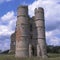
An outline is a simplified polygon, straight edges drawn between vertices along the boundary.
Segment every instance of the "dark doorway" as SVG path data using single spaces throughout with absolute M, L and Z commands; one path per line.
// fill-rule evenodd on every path
M 35 54 L 34 52 L 34 48 L 33 44 L 31 48 L 32 50 L 32 56 L 36 55 Z

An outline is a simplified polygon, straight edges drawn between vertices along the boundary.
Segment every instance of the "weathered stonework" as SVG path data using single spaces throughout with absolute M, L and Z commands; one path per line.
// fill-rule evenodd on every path
M 29 50 L 28 52 L 29 47 L 28 49 L 29 45 L 29 38 L 30 40 L 29 31 L 29 22 L 28 18 L 29 20 L 28 15 L 28 6 L 22 6 L 18 8 L 18 13 L 17 20 L 18 18 L 16 25 L 16 53 L 15 51 L 16 55 L 15 53 L 16 57 L 27 57 L 29 54 Z
M 15 53 L 15 49 L 16 45 L 15 47 L 16 43 L 16 37 L 15 39 L 16 33 L 15 32 L 11 35 L 11 39 L 10 50 L 11 53 Z
M 21 6 L 18 8 L 18 12 L 17 15 L 18 13 L 17 17 L 16 28 L 16 47 L 15 56 L 18 57 L 26 57 L 31 56 L 29 57 L 34 56 L 43 57 L 41 58 L 47 57 L 46 47 L 45 34 L 45 30 L 44 17 L 44 9 L 40 7 L 37 9 L 36 7 L 35 12 L 35 16 L 31 18 L 28 16 L 28 6 Z

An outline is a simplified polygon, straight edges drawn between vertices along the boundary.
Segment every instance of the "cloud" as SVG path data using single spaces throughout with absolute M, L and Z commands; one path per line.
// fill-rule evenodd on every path
M 3 41 L 0 40 L 0 50 L 2 50 L 2 51 L 10 49 L 10 40 L 8 39 L 6 39 Z
M 45 17 L 46 29 L 47 31 L 52 30 L 53 30 L 59 27 L 60 23 L 60 11 L 59 13 L 60 8 L 60 4 L 57 3 L 60 2 L 59 0 L 55 1 L 57 0 L 36 0 L 36 1 L 29 5 L 29 15 L 32 16 L 34 15 L 34 9 L 39 7 L 43 7 L 45 12 Z M 58 11 L 57 12 L 57 10 L 58 10 Z
M 13 1 L 11 0 L 0 0 L 0 3 L 7 2 Z
M 1 41 L 0 48 L 3 50 L 5 50 L 10 48 L 10 39 L 11 41 L 10 37 L 11 35 L 15 30 L 16 23 L 17 17 L 16 19 L 15 12 L 14 11 L 10 11 L 8 12 L 1 17 L 0 18 L 0 43 Z M 3 48 L 2 46 L 3 44 Z
M 16 16 L 15 16 L 13 11 L 11 11 L 7 13 L 0 18 L 1 22 L 0 23 L 0 35 L 11 35 L 14 31 L 16 24 Z M 7 16 L 8 16 L 8 17 L 7 18 Z M 13 23 L 14 23 L 14 24 L 13 25 Z M 7 25 L 6 26 L 6 24 L 7 24 Z
M 52 45 L 56 46 L 57 44 L 57 46 L 60 45 L 60 31 L 59 33 L 60 29 L 56 29 L 52 31 L 47 31 L 46 34 L 46 40 L 48 45 Z
M 14 18 L 14 12 L 12 11 L 5 14 L 5 15 L 1 17 L 2 21 L 9 21 Z M 8 16 L 8 17 L 7 18 L 7 16 Z
M 56 38 L 52 38 L 50 41 L 50 45 L 53 45 L 55 46 L 58 45 L 56 46 L 60 45 L 60 38 L 54 37 Z
M 39 7 L 43 7 L 44 8 L 45 16 L 45 20 L 46 34 L 46 38 L 47 44 L 54 45 L 60 45 L 59 42 L 60 44 L 60 39 L 59 41 L 60 37 L 60 32 L 59 34 L 60 28 L 60 11 L 59 13 L 60 9 L 60 1 L 58 0 L 36 0 L 31 4 L 29 6 L 29 15 L 32 16 L 34 15 L 34 9 Z
M 60 8 L 60 4 L 57 3 L 60 1 L 52 0 L 38 0 L 34 2 L 30 5 L 29 6 L 29 15 L 32 16 L 34 15 L 34 9 L 39 7 L 43 7 L 45 11 L 45 17 L 46 29 L 47 31 L 56 29 L 57 28 L 60 26 L 60 11 L 59 13 Z M 33 7 L 33 8 L 32 9 L 32 7 Z M 58 10 L 58 11 L 57 12 L 57 10 Z

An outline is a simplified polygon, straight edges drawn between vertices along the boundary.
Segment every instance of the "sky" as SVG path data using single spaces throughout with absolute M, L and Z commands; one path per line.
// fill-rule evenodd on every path
M 0 0 L 0 49 L 3 51 L 9 49 L 10 49 L 10 42 L 11 44 L 10 40 L 11 41 L 10 37 L 12 33 L 14 33 L 16 25 L 17 17 L 17 8 L 21 5 L 28 5 L 28 10 L 29 8 L 28 14 L 31 16 L 35 15 L 34 14 L 34 9 L 39 7 L 43 7 L 44 9 L 44 11 L 45 15 L 44 13 L 45 21 L 45 26 L 46 30 L 45 28 L 46 39 L 46 43 L 49 45 L 60 46 L 60 1 L 58 0 Z

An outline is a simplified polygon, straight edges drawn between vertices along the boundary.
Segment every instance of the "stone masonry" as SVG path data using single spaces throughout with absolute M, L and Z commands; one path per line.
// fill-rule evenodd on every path
M 16 35 L 15 31 L 11 36 L 11 40 L 10 49 L 10 53 L 15 53 L 15 51 L 16 39 L 15 37 Z
M 35 9 L 35 13 L 34 14 L 36 15 L 31 18 L 29 17 L 28 12 L 28 6 L 21 6 L 19 7 L 18 6 L 17 15 L 16 30 L 16 45 L 15 56 L 18 57 L 28 57 L 29 55 L 29 57 L 33 56 L 42 57 L 42 58 L 47 57 L 46 45 L 45 36 L 45 30 L 44 17 L 44 9 L 41 7 Z

